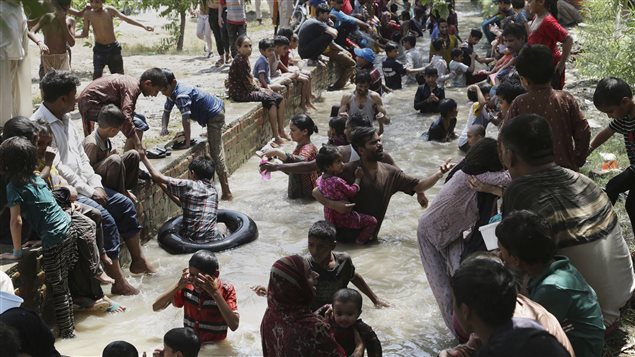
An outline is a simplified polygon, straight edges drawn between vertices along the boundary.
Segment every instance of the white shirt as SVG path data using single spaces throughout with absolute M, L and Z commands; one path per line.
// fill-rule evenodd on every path
M 101 177 L 95 173 L 83 148 L 83 138 L 80 137 L 74 127 L 70 122 L 70 114 L 66 113 L 61 121 L 42 104 L 30 119 L 34 121 L 41 119 L 49 123 L 53 137 L 52 146 L 57 148 L 58 152 L 58 156 L 54 162 L 55 166 L 62 177 L 81 194 L 88 197 L 92 197 L 96 188 L 103 188 L 101 181 Z
M 448 69 L 447 63 L 443 57 L 439 55 L 433 55 L 431 62 L 428 66 L 433 66 L 431 67 L 436 68 L 438 73 L 437 86 L 443 89 L 446 81 L 454 77 L 454 74 L 450 73 Z
M 423 59 L 423 54 L 415 48 L 410 49 L 405 51 L 405 68 L 410 69 L 420 68 L 424 66 Z M 416 74 L 408 74 L 406 78 L 406 83 L 416 83 Z

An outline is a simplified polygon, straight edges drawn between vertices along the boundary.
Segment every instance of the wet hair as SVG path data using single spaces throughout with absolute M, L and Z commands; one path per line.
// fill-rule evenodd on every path
M 331 107 L 330 117 L 335 117 L 339 115 L 340 104 L 336 104 Z
M 531 45 L 523 48 L 520 52 L 516 59 L 516 69 L 520 76 L 524 77 L 535 84 L 543 84 L 550 83 L 553 77 L 555 69 L 551 52 L 545 45 Z
M 438 38 L 432 41 L 432 48 L 437 52 L 442 50 L 443 46 L 443 40 L 439 38 Z
M 524 114 L 511 119 L 501 130 L 499 138 L 506 148 L 512 151 L 519 157 L 527 163 L 536 166 L 546 164 L 554 160 L 552 135 L 550 126 L 546 119 L 536 114 Z
M 467 153 L 463 163 L 462 171 L 470 175 L 476 175 L 488 172 L 495 172 L 502 171 L 504 168 L 499 158 L 496 139 L 490 138 L 483 138 L 471 147 Z
M 452 59 L 456 59 L 457 58 L 463 54 L 463 50 L 459 48 L 455 48 L 451 50 L 451 57 Z
M 457 108 L 457 104 L 453 99 L 447 98 L 443 98 L 439 103 L 439 112 L 442 117 L 444 117 L 448 115 L 451 111 Z
M 476 28 L 472 28 L 470 31 L 470 36 L 476 38 L 480 39 L 483 37 L 483 33 L 480 29 Z M 521 0 L 523 1 L 525 0 Z
M 101 109 L 98 115 L 97 120 L 100 128 L 120 128 L 125 121 L 125 117 L 123 113 L 116 105 L 112 104 L 107 104 Z
M 38 162 L 36 147 L 32 142 L 21 136 L 16 136 L 7 139 L 0 144 L 0 171 L 8 180 L 16 185 L 21 186 L 30 181 Z
M 249 39 L 249 37 L 245 34 L 239 36 L 238 37 L 235 42 L 235 44 L 236 48 L 240 48 L 244 42 L 244 41 Z
M 364 147 L 367 142 L 372 139 L 372 138 L 376 133 L 376 129 L 372 127 L 358 127 L 353 130 L 351 137 L 351 144 L 353 148 L 359 153 L 358 148 Z
M 282 27 L 280 28 L 279 28 L 276 34 L 277 36 L 275 37 L 281 36 L 286 37 L 290 42 L 294 34 L 292 29 L 287 27 Z
M 358 70 L 355 76 L 355 84 L 360 84 L 365 83 L 370 84 L 371 82 L 371 76 L 369 71 L 367 70 Z
M 290 43 L 290 39 L 284 36 L 278 35 L 274 37 L 274 42 L 273 40 L 274 46 L 288 46 Z
M 125 341 L 113 341 L 107 345 L 104 349 L 102 353 L 102 357 L 138 357 L 139 355 L 138 351 L 135 346 Z
M 507 4 L 511 4 L 511 0 L 498 0 L 499 3 Z
M 316 162 L 318 169 L 322 172 L 326 172 L 329 166 L 333 164 L 337 158 L 342 156 L 336 146 L 330 145 L 325 145 L 320 148 L 317 154 L 316 158 Z
M 385 45 L 385 52 L 390 52 L 398 49 L 398 45 L 395 43 L 391 41 Z
M 555 242 L 552 238 L 550 232 L 550 228 L 544 219 L 535 213 L 527 210 L 520 210 L 512 212 L 503 219 L 496 228 L 496 235 L 500 245 L 506 249 L 510 255 L 518 258 L 524 262 L 530 264 L 536 264 L 547 263 L 552 259 L 556 252 L 557 247 Z
M 413 49 L 416 45 L 416 37 L 413 35 L 408 35 L 404 37 L 403 36 L 402 43 L 409 43 L 412 48 L 413 46 Z
M 205 179 L 212 180 L 214 176 L 215 170 L 215 163 L 210 157 L 206 155 L 195 157 L 189 165 L 187 170 L 194 172 L 199 180 Z
M 143 72 L 140 78 L 140 82 L 144 82 L 148 80 L 155 86 L 162 88 L 166 87 L 168 84 L 166 77 L 162 69 L 155 67 L 147 70 Z
M 426 76 L 438 76 L 438 71 L 436 68 L 432 67 L 426 67 L 424 70 L 423 75 Z
M 199 250 L 193 254 L 189 260 L 188 265 L 197 269 L 202 273 L 212 276 L 217 272 L 219 268 L 219 264 L 216 256 L 213 252 L 206 250 Z
M 67 71 L 62 71 L 52 70 L 47 72 L 41 80 L 39 85 L 41 92 L 43 102 L 54 102 L 61 97 L 69 95 L 72 91 L 76 90 L 80 83 L 78 77 Z
M 470 86 L 467 90 L 467 97 L 469 101 L 473 102 L 477 102 L 478 100 L 478 94 L 476 89 L 471 87 Z M 487 96 L 488 94 L 491 90 L 491 86 L 487 85 L 479 85 L 479 87 L 481 91 L 484 96 Z
M 522 24 L 510 22 L 504 26 L 502 34 L 503 37 L 507 37 L 510 36 L 519 39 L 523 39 L 527 42 L 527 33 L 525 28 Z
M 25 117 L 21 116 L 17 116 L 8 120 L 5 124 L 2 133 L 2 140 L 6 140 L 9 138 L 17 136 L 23 137 L 32 142 L 35 140 L 37 133 L 37 128 L 35 124 L 29 119 Z
M 484 126 L 479 124 L 474 124 L 476 125 L 472 125 L 468 128 L 468 132 L 473 132 L 473 133 L 482 137 L 485 137 L 486 133 L 485 127 Z
M 333 305 L 335 302 L 348 303 L 352 303 L 356 306 L 357 310 L 361 313 L 362 309 L 362 304 L 363 300 L 361 294 L 356 290 L 348 288 L 343 288 L 336 291 L 333 297 Z
M 168 331 L 164 336 L 164 345 L 169 347 L 175 352 L 181 352 L 184 357 L 197 357 L 199 353 L 201 345 L 199 338 L 195 331 L 191 328 L 187 327 L 183 327 L 179 328 L 174 328 Z
M 316 16 L 318 16 L 322 13 L 330 13 L 330 9 L 331 10 L 327 4 L 325 3 L 321 3 L 323 4 L 319 4 L 316 9 Z
M 305 114 L 299 114 L 291 118 L 290 123 L 294 125 L 301 130 L 307 130 L 307 135 L 310 137 L 313 133 L 317 133 L 318 129 L 311 117 Z
M 517 9 L 521 9 L 525 8 L 525 0 L 511 0 L 512 8 Z
M 372 129 L 373 125 L 372 122 L 362 114 L 360 113 L 355 113 L 347 119 L 346 124 L 352 129 L 360 127 L 371 127 Z
M 328 222 L 324 220 L 319 220 L 312 224 L 308 232 L 308 237 L 314 238 L 331 242 L 334 242 L 336 239 L 336 230 L 335 226 Z
M 163 68 L 162 71 L 166 79 L 168 85 L 170 84 L 176 79 L 174 73 L 170 70 L 166 68 Z
M 274 46 L 274 41 L 271 39 L 265 38 L 260 40 L 258 46 L 260 51 L 275 47 Z
M 329 118 L 329 127 L 333 129 L 337 135 L 344 135 L 344 132 L 346 124 L 346 118 L 336 116 Z
M 459 307 L 463 304 L 467 305 L 488 327 L 497 327 L 511 320 L 516 306 L 517 291 L 515 282 L 512 273 L 500 263 L 490 259 L 475 259 L 470 257 L 461 264 L 450 280 L 450 284 L 453 294 L 455 307 Z
M 510 104 L 514 101 L 515 98 L 522 94 L 526 93 L 526 90 L 522 86 L 517 84 L 512 81 L 504 81 L 497 87 L 496 91 L 496 95 L 500 97 Z
M 606 77 L 599 81 L 596 87 L 593 97 L 593 102 L 596 107 L 607 107 L 620 105 L 624 97 L 625 98 L 633 98 L 633 93 L 631 87 L 622 79 L 615 77 Z

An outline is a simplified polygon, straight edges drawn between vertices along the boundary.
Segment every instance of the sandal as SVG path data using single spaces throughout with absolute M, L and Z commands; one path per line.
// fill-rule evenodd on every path
M 185 141 L 177 141 L 172 144 L 172 149 L 175 150 L 180 150 L 187 149 L 187 148 L 195 146 L 197 143 L 198 145 L 198 140 L 194 138 L 193 137 L 190 141 L 190 145 L 189 147 L 185 147 Z
M 156 149 L 158 148 L 154 148 L 146 151 L 146 155 L 148 159 L 157 159 L 164 158 L 166 157 L 166 153 L 160 151 Z

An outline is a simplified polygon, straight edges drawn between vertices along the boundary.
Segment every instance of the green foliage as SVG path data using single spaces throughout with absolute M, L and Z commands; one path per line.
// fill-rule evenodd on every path
M 630 83 L 635 83 L 635 50 L 635 5 L 629 0 L 586 0 L 584 3 L 585 23 L 579 30 L 581 47 L 582 51 L 577 62 L 577 67 L 583 75 L 593 78 L 601 78 L 607 76 L 617 76 Z
M 422 0 L 419 2 L 423 5 L 431 6 L 432 10 L 432 14 L 433 13 L 437 12 L 441 18 L 447 19 L 449 15 L 449 11 L 448 6 L 446 0 Z
M 193 6 L 198 5 L 199 1 L 195 0 L 141 0 L 141 8 L 148 8 L 160 11 L 160 16 L 165 17 L 170 21 L 164 27 L 171 36 L 162 40 L 162 49 L 166 50 L 176 44 L 177 51 L 182 51 L 183 47 L 186 16 L 189 9 Z

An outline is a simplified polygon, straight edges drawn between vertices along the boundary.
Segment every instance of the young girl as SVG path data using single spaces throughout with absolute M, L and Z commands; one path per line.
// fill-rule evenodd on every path
M 230 98 L 237 102 L 261 102 L 263 106 L 268 112 L 268 116 L 276 143 L 281 144 L 290 138 L 284 131 L 283 125 L 285 114 L 285 102 L 283 96 L 269 89 L 261 88 L 254 82 L 254 78 L 250 67 L 249 58 L 252 52 L 252 44 L 250 39 L 245 35 L 240 35 L 236 41 L 236 46 L 238 52 L 231 65 L 227 83 Z
M 448 142 L 457 138 L 454 130 L 457 122 L 456 118 L 458 114 L 457 107 L 457 103 L 452 99 L 445 98 L 439 102 L 439 109 L 440 115 L 438 119 L 432 123 L 427 133 L 423 133 L 427 141 Z
M 348 145 L 349 144 L 346 138 L 345 132 L 346 122 L 346 118 L 335 116 L 330 118 L 329 122 L 328 143 L 329 145 L 338 146 Z
M 9 183 L 6 187 L 8 206 L 10 210 L 10 223 L 13 246 L 13 254 L 2 254 L 1 259 L 19 259 L 23 255 L 21 250 L 23 217 L 28 220 L 33 230 L 42 241 L 43 251 L 43 259 L 42 264 L 45 275 L 46 284 L 53 297 L 56 318 L 61 338 L 74 338 L 74 326 L 71 295 L 68 286 L 68 275 L 77 261 L 77 250 L 76 243 L 77 233 L 71 224 L 71 218 L 60 207 L 43 180 L 34 173 L 37 163 L 36 147 L 26 139 L 21 137 L 12 137 L 0 144 L 0 170 L 8 179 Z
M 304 161 L 311 161 L 316 159 L 317 149 L 310 139 L 311 135 L 318 132 L 317 126 L 309 116 L 301 114 L 292 118 L 290 122 L 290 131 L 291 139 L 297 143 L 295 150 L 291 153 L 286 153 L 279 149 L 268 150 L 264 155 L 271 157 L 276 156 L 285 163 L 290 163 Z M 290 199 L 304 198 L 305 199 L 313 199 L 312 191 L 315 187 L 317 178 L 317 171 L 313 171 L 308 174 L 289 174 L 288 195 Z
M 363 176 L 363 171 L 360 166 L 356 169 L 355 174 L 356 179 L 353 185 L 349 185 L 346 181 L 336 175 L 342 174 L 344 167 L 342 160 L 342 156 L 336 147 L 332 146 L 323 146 L 320 150 L 317 156 L 316 161 L 317 167 L 324 173 L 317 179 L 317 185 L 321 193 L 327 198 L 336 201 L 344 200 L 355 196 L 360 190 L 359 184 Z M 364 244 L 368 242 L 373 235 L 378 220 L 373 216 L 352 211 L 344 214 L 335 211 L 325 206 L 324 209 L 324 216 L 327 221 L 337 227 L 358 229 L 362 229 L 355 241 L 359 244 Z

